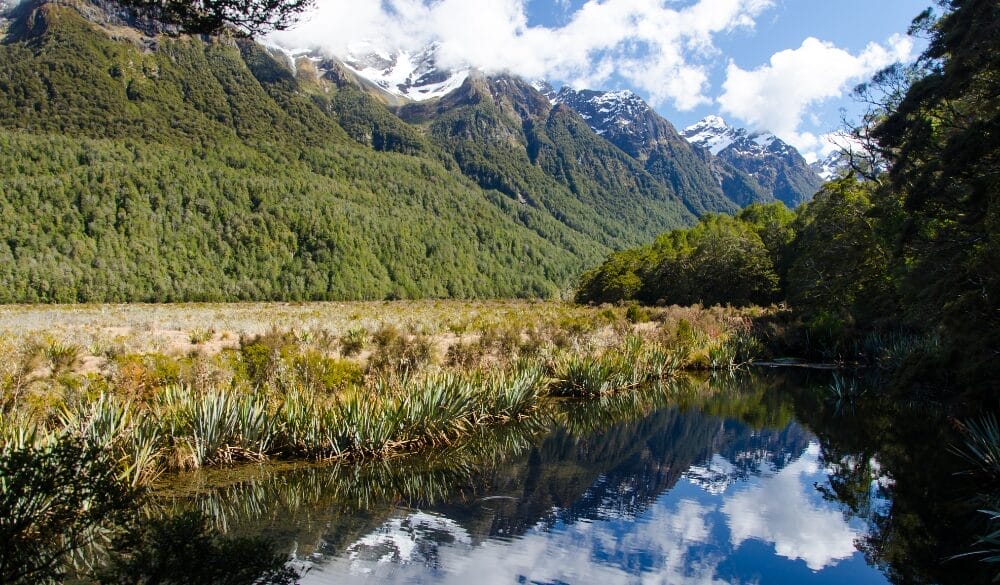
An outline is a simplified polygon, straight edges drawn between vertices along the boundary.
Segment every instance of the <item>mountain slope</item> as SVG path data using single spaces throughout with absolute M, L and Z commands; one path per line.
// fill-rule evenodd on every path
M 553 104 L 563 104 L 575 111 L 595 133 L 634 159 L 649 176 L 675 194 L 689 212 L 698 215 L 708 212 L 733 212 L 751 203 L 773 201 L 769 193 L 752 178 L 730 164 L 694 148 L 678 134 L 675 128 L 632 92 L 575 91 L 567 87 L 557 92 L 545 82 L 529 84 Z M 454 95 L 450 100 L 443 88 L 449 88 L 458 80 L 467 80 L 469 75 L 484 76 L 463 68 L 451 71 L 439 68 L 436 63 L 437 46 L 432 44 L 415 53 L 400 50 L 380 51 L 366 45 L 344 59 L 344 70 L 352 83 L 385 103 L 400 106 L 402 116 L 412 121 L 428 121 L 433 104 L 411 104 L 441 98 L 446 105 L 439 112 L 455 104 Z M 520 99 L 538 101 L 538 95 L 528 90 L 528 84 L 518 79 Z M 507 79 L 504 83 L 515 81 L 508 76 L 498 76 L 489 80 Z M 468 93 L 460 89 L 458 95 Z
M 760 132 L 752 133 L 744 129 L 731 127 L 719 116 L 710 116 L 683 130 L 680 134 L 694 145 L 701 148 L 750 176 L 766 191 L 792 208 L 810 199 L 823 183 L 823 179 L 817 175 L 795 148 L 782 141 L 772 134 Z
M 698 215 L 708 212 L 722 212 L 731 213 L 752 202 L 764 202 L 772 199 L 751 179 L 725 163 L 699 153 L 677 133 L 676 129 L 631 91 L 607 92 L 587 90 L 577 91 L 567 87 L 549 94 L 554 102 L 565 104 L 577 111 L 597 133 L 640 162 L 648 173 L 673 190 L 682 199 L 689 210 Z
M 594 133 L 582 118 L 568 107 L 551 104 L 547 98 L 524 80 L 508 76 L 485 77 L 474 73 L 458 89 L 437 100 L 410 104 L 400 109 L 399 114 L 404 120 L 423 127 L 439 147 L 451 153 L 464 173 L 485 188 L 497 190 L 529 207 L 545 210 L 573 229 L 609 247 L 620 247 L 622 242 L 641 242 L 670 227 L 690 223 L 694 219 L 672 191 L 645 171 L 637 161 Z
M 365 96 L 293 69 L 256 44 L 231 40 L 147 35 L 102 12 L 95 25 L 92 5 L 22 5 L 0 47 L 0 213 L 5 230 L 0 246 L 0 301 L 139 301 L 238 299 L 324 299 L 440 296 L 550 296 L 613 245 L 624 245 L 630 238 L 597 242 L 545 209 L 525 205 L 465 179 L 449 155 Z

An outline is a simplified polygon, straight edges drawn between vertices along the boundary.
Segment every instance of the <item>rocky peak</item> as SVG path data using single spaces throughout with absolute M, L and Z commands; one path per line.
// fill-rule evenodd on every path
M 578 112 L 598 134 L 613 133 L 643 133 L 643 126 L 639 122 L 654 112 L 639 96 L 628 90 L 614 91 L 575 90 L 569 87 L 565 87 L 551 98 L 556 103 L 563 103 Z
M 713 155 L 728 162 L 749 175 L 778 199 L 793 207 L 811 198 L 824 180 L 808 164 L 796 149 L 771 133 L 733 127 L 720 117 L 712 115 L 682 130 L 680 135 L 693 145 L 707 150 Z
M 389 94 L 413 101 L 423 101 L 442 96 L 460 87 L 469 75 L 471 69 L 466 67 L 455 70 L 444 69 L 437 65 L 436 55 L 439 48 L 439 43 L 432 43 L 416 51 L 398 49 L 387 51 L 374 46 L 370 43 L 364 42 L 349 47 L 349 53 L 341 59 L 344 65 L 355 74 L 371 82 Z

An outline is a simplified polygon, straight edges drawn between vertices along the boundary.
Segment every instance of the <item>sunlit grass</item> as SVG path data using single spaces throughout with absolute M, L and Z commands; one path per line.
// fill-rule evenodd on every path
M 119 462 L 121 478 L 133 485 L 147 484 L 165 471 L 280 459 L 381 459 L 430 448 L 454 448 L 485 428 L 538 417 L 553 397 L 603 398 L 674 378 L 685 369 L 726 369 L 738 366 L 754 348 L 742 311 L 722 308 L 645 308 L 640 316 L 627 306 L 584 307 L 552 302 L 488 301 L 426 301 L 385 303 L 353 303 L 0 307 L 0 344 L 9 357 L 0 370 L 0 442 L 29 441 L 55 433 L 76 435 L 108 452 Z

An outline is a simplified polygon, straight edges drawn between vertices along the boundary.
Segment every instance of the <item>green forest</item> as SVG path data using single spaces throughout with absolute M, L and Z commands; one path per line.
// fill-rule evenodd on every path
M 339 85 L 303 67 L 296 70 L 249 39 L 231 37 L 147 36 L 128 26 L 95 25 L 72 6 L 26 3 L 12 13 L 0 48 L 0 214 L 4 227 L 0 245 L 0 302 L 136 302 L 419 298 L 552 297 L 569 288 L 578 273 L 612 249 L 642 243 L 661 231 L 690 223 L 694 218 L 671 190 L 644 173 L 630 158 L 598 138 L 570 111 L 553 112 L 548 124 L 524 137 L 516 113 L 476 98 L 449 105 L 417 125 L 406 124 L 368 94 L 348 83 Z M 486 131 L 511 133 L 502 144 Z M 467 88 L 475 95 L 483 81 L 477 80 Z

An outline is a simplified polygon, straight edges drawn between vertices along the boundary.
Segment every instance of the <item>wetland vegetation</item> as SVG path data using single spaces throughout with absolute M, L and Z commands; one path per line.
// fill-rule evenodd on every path
M 471 303 L 432 302 L 323 305 L 226 307 L 227 316 L 270 311 L 275 325 L 260 332 L 231 330 L 179 307 L 120 308 L 140 320 L 153 314 L 198 323 L 192 330 L 166 330 L 150 322 L 138 332 L 121 327 L 110 308 L 64 307 L 68 328 L 57 338 L 36 335 L 29 324 L 39 310 L 30 308 L 7 309 L 8 322 L 18 327 L 5 336 L 3 435 L 7 439 L 44 441 L 51 435 L 72 434 L 113 453 L 130 484 L 144 484 L 162 471 L 274 458 L 352 459 L 386 456 L 405 451 L 453 444 L 477 428 L 526 418 L 547 399 L 558 396 L 598 397 L 670 378 L 685 369 L 731 369 L 756 357 L 748 310 L 688 308 L 641 310 L 619 307 L 587 308 L 548 303 Z M 193 306 L 193 313 L 207 316 L 221 306 Z M 298 319 L 298 326 L 280 330 L 278 322 Z M 130 337 L 144 339 L 137 348 L 128 347 Z

